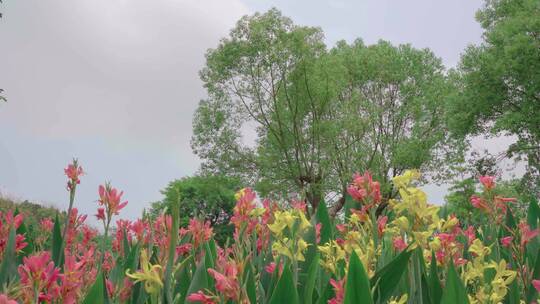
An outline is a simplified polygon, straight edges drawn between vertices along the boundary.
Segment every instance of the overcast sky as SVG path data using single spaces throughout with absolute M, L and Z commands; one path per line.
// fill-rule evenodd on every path
M 224 37 L 242 15 L 263 11 L 275 6 L 298 24 L 322 27 L 330 46 L 342 39 L 349 41 L 359 38 L 370 44 L 382 39 L 396 43 L 409 43 L 418 48 L 429 47 L 449 68 L 458 62 L 460 54 L 466 46 L 480 42 L 482 32 L 473 15 L 483 2 L 477 0 L 436 1 L 432 0 L 388 1 L 378 0 L 336 1 L 185 0 L 24 0 L 5 0 L 0 9 L 4 16 L 0 21 L 0 88 L 4 89 L 9 102 L 0 104 L 0 194 L 52 204 L 62 208 L 68 205 L 63 169 L 72 157 L 77 157 L 87 173 L 82 179 L 76 204 L 83 213 L 95 214 L 98 185 L 107 179 L 124 191 L 129 203 L 122 216 L 134 219 L 150 202 L 161 199 L 160 191 L 170 180 L 192 174 L 197 170 L 199 161 L 192 153 L 189 145 L 192 115 L 199 100 L 206 97 L 197 73 L 203 67 L 205 50 L 216 46 L 220 38 Z M 433 201 L 441 203 L 444 194 L 431 188 Z

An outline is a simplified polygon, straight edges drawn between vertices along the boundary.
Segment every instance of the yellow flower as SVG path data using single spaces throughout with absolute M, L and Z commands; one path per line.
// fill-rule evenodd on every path
M 266 212 L 266 209 L 259 207 L 252 209 L 249 214 L 250 216 L 254 217 L 258 217 L 262 215 Z
M 146 250 L 142 250 L 140 259 L 141 269 L 140 271 L 133 273 L 129 273 L 129 268 L 126 272 L 126 275 L 131 278 L 139 282 L 144 282 L 144 286 L 147 293 L 153 294 L 159 292 L 163 285 L 161 278 L 162 276 L 162 269 L 161 265 L 151 265 L 148 259 L 148 255 Z
M 345 259 L 345 252 L 338 243 L 334 239 L 324 245 L 318 246 L 319 251 L 322 253 L 322 257 L 319 263 L 324 268 L 330 272 L 336 273 L 336 266 L 339 261 Z
M 246 188 L 243 188 L 241 189 L 235 193 L 235 198 L 237 201 L 244 196 L 245 192 L 246 192 Z
M 478 258 L 483 260 L 484 257 L 490 254 L 491 250 L 489 247 L 484 246 L 484 244 L 479 239 L 475 239 L 477 240 L 474 240 L 469 249 L 469 252 L 474 253 Z
M 456 217 L 452 217 L 446 221 L 440 221 L 444 223 L 441 228 L 442 231 L 449 231 L 453 229 L 459 222 L 459 221 Z
M 415 170 L 406 170 L 403 175 L 394 177 L 393 179 L 393 183 L 395 184 L 397 188 L 405 188 L 414 180 L 420 179 L 420 175 L 419 171 Z
M 408 297 L 408 295 L 407 294 L 403 294 L 397 301 L 396 299 L 392 297 L 388 303 L 389 304 L 403 304 L 407 303 Z
M 402 216 L 394 220 L 394 222 L 401 230 L 406 231 L 409 229 L 409 223 L 408 219 L 404 216 Z

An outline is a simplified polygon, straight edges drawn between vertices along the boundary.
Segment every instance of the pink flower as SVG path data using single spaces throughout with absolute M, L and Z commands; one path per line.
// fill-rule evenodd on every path
M 387 216 L 383 216 L 383 217 L 378 218 L 377 222 L 378 232 L 379 238 L 382 237 L 385 229 L 386 224 L 388 220 L 388 218 Z
M 54 262 L 50 260 L 50 256 L 49 252 L 45 251 L 32 256 L 23 258 L 23 265 L 19 265 L 18 270 L 22 287 L 23 298 L 27 299 L 33 302 L 37 291 L 37 295 L 41 301 L 49 301 L 52 299 L 57 297 L 58 288 L 56 282 L 60 277 L 60 270 L 54 266 Z
M 102 185 L 99 186 L 98 191 L 100 198 L 98 201 L 100 205 L 105 206 L 109 220 L 112 218 L 112 215 L 118 215 L 120 210 L 124 208 L 128 203 L 127 201 L 121 202 L 121 198 L 123 194 L 123 190 L 119 192 L 116 188 L 111 187 L 109 183 L 104 186 Z
M 211 238 L 213 234 L 213 230 L 208 221 L 204 222 L 201 220 L 194 219 L 190 219 L 189 226 L 188 224 L 188 229 L 191 233 L 193 238 L 194 246 L 197 247 L 207 241 Z
M 341 279 L 342 280 L 337 281 L 331 278 L 330 280 L 330 284 L 331 284 L 334 290 L 335 295 L 333 299 L 328 300 L 328 304 L 342 304 L 344 300 L 344 290 L 345 278 Z
M 192 247 L 192 244 L 190 243 L 186 243 L 176 247 L 176 254 L 179 256 L 189 253 Z
M 487 203 L 484 199 L 479 197 L 475 195 L 472 195 L 470 199 L 471 203 L 473 206 L 474 207 L 488 213 L 491 211 L 490 208 Z
M 374 182 L 370 173 L 366 171 L 363 176 L 358 174 L 360 173 L 355 173 L 353 177 L 353 181 L 351 185 L 347 188 L 347 192 L 357 201 L 361 202 L 370 197 L 372 201 L 371 204 L 375 204 L 381 201 L 380 185 L 378 182 Z
M 238 271 L 236 264 L 232 261 L 224 263 L 223 268 L 223 274 L 211 268 L 207 270 L 210 275 L 214 278 L 215 282 L 215 286 L 216 290 L 220 292 L 227 298 L 234 301 L 238 301 L 240 287 L 238 281 L 237 277 Z
M 193 293 L 189 295 L 186 299 L 190 302 L 200 302 L 204 304 L 213 304 L 217 303 L 213 300 L 213 297 L 205 295 L 200 289 L 197 293 Z
M 8 296 L 4 294 L 0 294 L 0 304 L 18 304 L 17 301 L 13 300 L 8 298 Z
M 42 229 L 46 232 L 51 232 L 53 228 L 54 224 L 52 220 L 49 218 L 45 218 L 40 221 L 41 229 Z
M 536 292 L 540 292 L 540 280 L 532 280 L 532 283 L 533 287 L 538 291 Z
M 467 229 L 462 231 L 463 235 L 467 237 L 467 241 L 468 245 L 471 245 L 474 240 L 476 239 L 476 235 L 474 226 L 469 226 Z
M 503 247 L 510 247 L 512 243 L 513 239 L 513 237 L 512 236 L 509 236 L 501 238 L 501 240 L 500 240 Z
M 294 209 L 297 209 L 305 213 L 307 210 L 307 205 L 305 201 L 293 200 L 291 204 Z
M 527 223 L 523 222 L 519 224 L 519 228 L 521 233 L 521 245 L 523 248 L 526 244 L 540 233 L 540 231 L 538 228 L 533 230 L 531 230 L 529 225 Z
M 407 248 L 408 245 L 407 244 L 403 239 L 402 237 L 395 237 L 393 240 L 393 244 L 394 248 L 398 251 L 402 251 Z
M 317 245 L 319 242 L 320 244 L 321 234 L 322 223 L 318 223 L 315 225 L 316 241 Z
M 495 186 L 495 177 L 493 176 L 480 176 L 479 179 L 480 183 L 483 185 L 486 190 L 490 190 L 494 188 Z
M 274 272 L 276 267 L 276 263 L 274 262 L 269 263 L 266 267 L 265 265 L 265 271 L 270 274 Z
M 67 166 L 64 170 L 65 175 L 68 177 L 67 188 L 70 192 L 78 183 L 79 185 L 80 181 L 79 177 L 84 174 L 83 168 L 79 166 L 77 161 L 75 158 L 72 163 Z
M 105 209 L 101 207 L 97 209 L 97 214 L 95 216 L 98 218 L 96 219 L 103 220 L 104 222 L 105 218 Z

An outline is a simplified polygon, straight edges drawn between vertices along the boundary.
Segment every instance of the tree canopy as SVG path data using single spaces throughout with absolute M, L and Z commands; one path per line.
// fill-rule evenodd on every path
M 232 226 L 228 224 L 236 202 L 235 198 L 235 194 L 240 188 L 240 184 L 237 179 L 221 176 L 192 176 L 172 181 L 162 192 L 164 195 L 164 200 L 152 204 L 150 214 L 154 216 L 164 211 L 171 204 L 179 202 L 180 210 L 180 216 L 179 223 L 181 227 L 186 227 L 189 223 L 190 218 L 199 218 L 210 222 L 216 235 L 216 240 L 222 244 L 226 241 L 227 237 L 232 236 Z
M 445 98 L 453 88 L 447 80 L 440 59 L 427 49 L 416 49 L 408 45 L 395 46 L 385 41 L 367 47 L 360 39 L 351 44 L 342 41 L 329 50 L 325 44 L 322 29 L 296 25 L 275 8 L 265 13 L 242 17 L 228 37 L 221 40 L 217 48 L 208 50 L 206 66 L 200 73 L 209 97 L 201 101 L 194 117 L 192 145 L 194 152 L 203 160 L 202 171 L 235 176 L 254 186 L 262 195 L 299 196 L 309 202 L 314 209 L 328 195 L 334 195 L 336 204 L 332 211 L 337 212 L 345 201 L 346 188 L 354 171 L 370 170 L 382 183 L 384 196 L 388 198 L 396 194 L 388 180 L 409 168 L 428 168 L 448 154 L 444 122 Z M 247 145 L 242 131 L 255 125 L 256 136 L 255 145 Z
M 540 157 L 540 2 L 533 0 L 492 0 L 486 2 L 484 7 L 477 14 L 477 19 L 484 30 L 483 41 L 480 45 L 467 47 L 457 70 L 453 75 L 458 82 L 456 98 L 450 99 L 448 113 L 450 127 L 455 135 L 462 136 L 490 133 L 495 135 L 508 134 L 516 136 L 517 140 L 507 151 L 508 156 L 526 156 L 529 166 L 527 176 L 531 186 L 539 193 Z

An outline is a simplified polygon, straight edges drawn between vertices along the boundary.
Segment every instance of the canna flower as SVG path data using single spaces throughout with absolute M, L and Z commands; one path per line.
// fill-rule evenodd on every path
M 0 304 L 18 304 L 17 301 L 10 299 L 7 295 L 3 294 L 0 294 Z
M 32 303 L 37 296 L 40 301 L 49 301 L 58 296 L 57 280 L 60 278 L 60 270 L 56 268 L 53 261 L 51 261 L 50 253 L 46 251 L 27 257 L 23 257 L 23 264 L 18 266 L 18 272 L 20 276 L 20 280 L 22 287 L 23 298 Z
M 521 246 L 524 247 L 528 242 L 534 238 L 540 233 L 540 229 L 536 228 L 538 229 L 531 230 L 529 225 L 527 223 L 523 222 L 518 225 L 518 226 L 521 233 Z
M 370 204 L 375 204 L 381 201 L 380 184 L 379 182 L 374 182 L 370 173 L 366 171 L 363 176 L 356 172 L 353 177 L 353 182 L 349 186 L 346 191 L 357 201 L 361 202 L 368 198 L 372 200 Z
M 493 176 L 480 176 L 479 179 L 480 183 L 483 185 L 486 190 L 490 190 L 494 188 L 495 186 L 495 177 Z
M 407 294 L 403 294 L 399 299 L 391 298 L 388 304 L 406 304 L 408 299 L 408 295 Z
M 111 187 L 109 183 L 104 184 L 106 185 L 99 185 L 98 191 L 100 199 L 97 201 L 100 205 L 105 207 L 106 214 L 109 222 L 113 215 L 118 215 L 120 210 L 124 208 L 128 203 L 128 201 L 121 202 L 123 191 L 119 191 L 115 188 Z
M 144 282 L 145 291 L 151 294 L 157 294 L 163 286 L 162 277 L 162 267 L 159 265 L 153 265 L 149 262 L 147 250 L 142 250 L 140 260 L 141 269 L 137 272 L 133 273 L 129 273 L 129 268 L 126 272 L 126 275 L 130 278 L 135 280 L 135 282 Z
M 188 227 L 188 230 L 191 234 L 193 239 L 194 245 L 196 248 L 200 245 L 207 241 L 211 238 L 213 234 L 213 230 L 211 226 L 210 227 L 210 222 L 201 220 L 194 219 L 190 219 Z
M 420 172 L 416 170 L 406 170 L 402 175 L 394 177 L 392 180 L 395 186 L 399 189 L 404 189 L 408 187 L 413 180 L 418 180 L 420 177 Z
M 205 294 L 200 290 L 198 292 L 194 293 L 191 294 L 187 296 L 186 300 L 190 302 L 200 302 L 204 304 L 213 304 L 218 303 L 214 301 L 214 297 L 209 296 Z
M 73 190 L 76 186 L 76 185 L 81 183 L 79 177 L 84 174 L 83 168 L 78 165 L 78 162 L 75 158 L 72 163 L 67 166 L 64 170 L 65 175 L 68 177 L 67 187 L 68 191 L 69 191 Z
M 513 237 L 512 236 L 508 236 L 506 237 L 502 237 L 500 241 L 502 246 L 505 247 L 510 247 L 512 243 L 513 239 Z
M 330 284 L 331 284 L 334 290 L 335 295 L 334 298 L 330 299 L 327 304 L 342 304 L 344 300 L 344 295 L 345 289 L 344 291 L 345 282 L 345 278 L 341 279 L 342 280 L 337 281 L 332 278 L 330 280 Z
M 53 228 L 54 224 L 52 220 L 49 218 L 45 218 L 40 221 L 40 226 L 43 231 L 47 232 L 51 232 Z
M 318 250 L 322 253 L 322 258 L 319 262 L 322 267 L 331 273 L 336 273 L 336 265 L 338 265 L 338 261 L 345 260 L 345 252 L 342 248 L 336 241 L 333 240 L 322 246 L 318 246 Z
M 532 284 L 534 288 L 535 288 L 537 292 L 540 292 L 540 280 L 532 280 Z
M 408 245 L 407 244 L 403 239 L 402 237 L 395 237 L 393 240 L 393 247 L 398 251 L 402 251 L 406 249 Z
M 475 195 L 472 195 L 470 199 L 471 204 L 476 208 L 487 213 L 490 213 L 491 211 L 491 210 L 487 202 L 482 198 Z
M 383 235 L 387 221 L 388 221 L 388 217 L 387 216 L 383 216 L 383 217 L 378 218 L 377 223 L 378 235 L 380 239 Z

